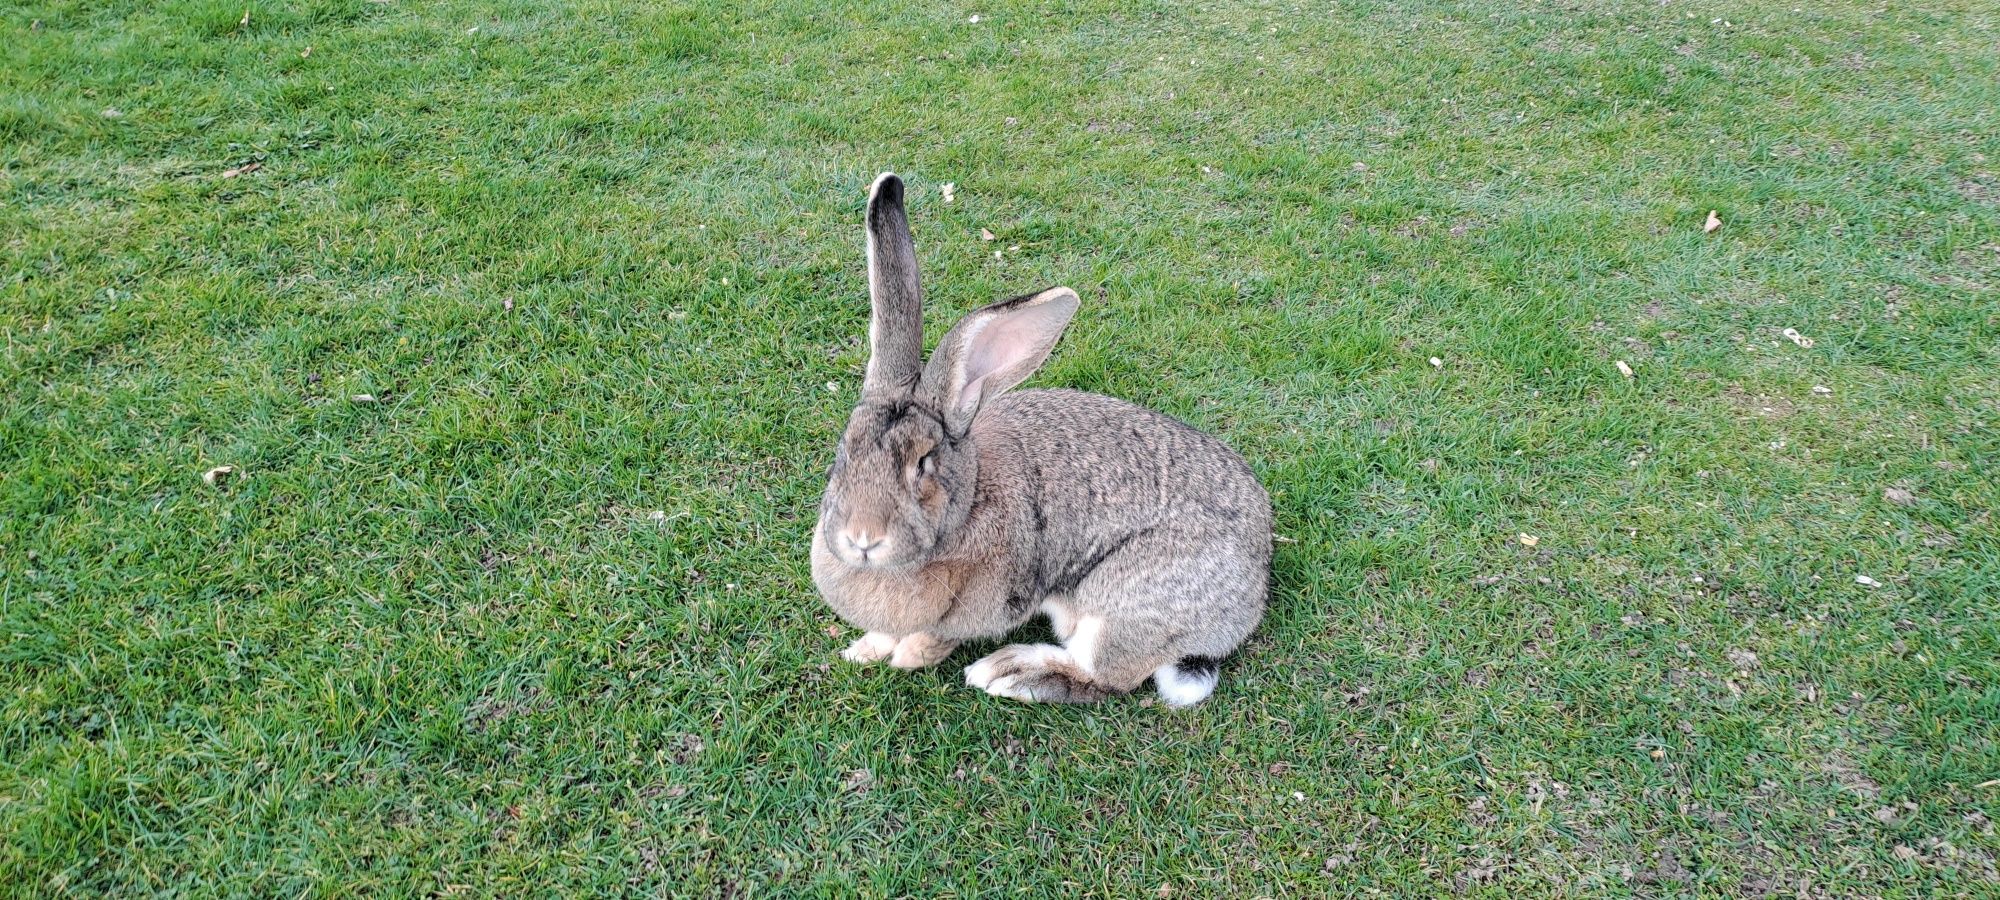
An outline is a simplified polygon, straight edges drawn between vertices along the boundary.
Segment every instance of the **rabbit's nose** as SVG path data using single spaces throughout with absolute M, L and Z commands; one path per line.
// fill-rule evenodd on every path
M 877 530 L 872 530 L 866 526 L 855 527 L 851 526 L 842 532 L 842 537 L 850 547 L 865 558 L 869 553 L 883 547 L 888 541 L 887 535 Z

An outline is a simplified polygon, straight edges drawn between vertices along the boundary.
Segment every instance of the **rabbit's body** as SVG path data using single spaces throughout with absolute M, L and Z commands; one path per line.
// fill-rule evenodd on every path
M 1062 389 L 1001 394 L 1039 366 L 1075 307 L 1076 295 L 1063 287 L 989 306 L 954 327 L 921 375 L 912 375 L 909 354 L 920 351 L 914 260 L 902 214 L 900 182 L 884 175 L 870 199 L 870 277 L 876 300 L 868 383 L 839 450 L 812 543 L 813 578 L 830 606 L 845 620 L 869 632 L 845 653 L 850 660 L 914 667 L 938 663 L 962 640 L 1003 635 L 1038 612 L 1048 616 L 1061 645 L 1009 645 L 967 667 L 967 683 L 998 695 L 1033 701 L 1089 701 L 1132 690 L 1152 676 L 1170 705 L 1198 702 L 1214 687 L 1217 662 L 1253 631 L 1264 610 L 1271 547 L 1269 499 L 1246 464 L 1221 442 L 1168 416 L 1113 398 Z

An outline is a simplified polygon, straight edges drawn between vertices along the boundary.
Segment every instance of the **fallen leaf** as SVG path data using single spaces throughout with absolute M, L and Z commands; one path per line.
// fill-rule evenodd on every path
M 239 23 L 239 27 L 246 27 L 250 24 L 251 18 L 251 9 L 246 7 L 246 9 Z
M 203 482 L 215 487 L 224 478 L 234 473 L 235 467 L 231 465 L 225 465 L 212 468 L 202 474 Z
M 940 186 L 941 192 L 944 202 L 949 203 L 954 202 L 954 196 L 956 187 L 954 183 L 945 183 Z
M 503 309 L 506 311 L 512 311 L 514 307 L 514 302 L 511 297 L 503 298 Z
M 1443 359 L 1434 356 L 1429 358 L 1429 363 L 1435 368 L 1441 369 L 1444 364 Z
M 1634 377 L 1634 371 L 1626 361 L 1621 359 L 1616 361 L 1615 365 L 1618 370 L 1624 377 L 1629 379 Z
M 1757 668 L 1759 664 L 1759 658 L 1756 653 L 1745 649 L 1733 649 L 1726 652 L 1726 657 L 1731 664 L 1740 670 L 1751 670 Z
M 253 161 L 238 167 L 226 170 L 221 173 L 222 178 L 228 179 L 255 172 L 262 168 L 261 162 L 257 162 Z
M 996 240 L 996 235 L 988 229 L 982 228 L 980 232 L 982 241 L 989 242 Z
M 352 395 L 350 401 L 357 404 L 373 404 L 377 402 L 377 398 L 373 395 L 364 393 Z
M 1666 754 L 1663 748 L 1653 748 L 1649 754 L 1650 758 L 1656 761 L 1664 760 Z
M 1909 490 L 1897 487 L 1885 488 L 1882 498 L 1887 502 L 1897 505 L 1906 506 L 1913 504 L 1915 500 L 1914 494 Z
M 1709 213 L 1703 228 L 1704 233 L 1713 233 L 1722 227 L 1722 223 L 1716 210 L 1711 210 Z
M 1856 575 L 1854 581 L 1858 584 L 1870 587 L 1877 587 L 1882 586 L 1880 582 L 1866 575 Z
M 1538 536 L 1525 533 L 1520 533 L 1517 538 L 1521 544 L 1527 547 L 1534 547 L 1538 546 L 1540 539 Z
M 1908 861 L 1916 859 L 1919 855 L 1918 851 L 1906 845 L 1898 845 L 1894 846 L 1893 853 L 1899 860 Z
M 1887 824 L 1892 824 L 1898 819 L 1898 811 L 1893 807 L 1885 807 L 1877 808 L 1871 815 L 1878 821 Z
M 106 108 L 99 114 L 106 119 L 115 119 L 122 118 L 123 114 L 122 111 L 116 108 Z
M 981 16 L 976 14 L 969 17 L 968 21 L 972 24 L 978 24 L 981 20 Z
M 1813 339 L 1804 336 L 1795 329 L 1787 327 L 1782 332 L 1783 336 L 1790 340 L 1796 345 L 1802 348 L 1811 349 L 1814 345 Z
M 1813 393 L 1821 395 L 1829 395 L 1833 393 L 1832 389 L 1822 385 L 1814 385 L 1811 389 Z
M 313 47 L 309 45 L 303 49 L 299 56 L 303 59 L 309 58 L 312 52 Z

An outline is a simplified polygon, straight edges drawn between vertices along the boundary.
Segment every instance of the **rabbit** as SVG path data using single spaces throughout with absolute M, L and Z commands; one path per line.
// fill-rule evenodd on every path
M 1218 664 L 1258 626 L 1265 608 L 1273 538 L 1270 499 L 1247 463 L 1217 439 L 1164 414 L 1110 397 L 1070 390 L 1009 391 L 1042 365 L 1080 304 L 1077 292 L 1063 286 L 1001 301 L 969 313 L 945 334 L 925 365 L 920 280 L 899 177 L 884 172 L 871 187 L 865 215 L 871 308 L 868 358 L 860 397 L 836 450 L 811 542 L 812 580 L 839 617 L 866 632 L 842 653 L 850 662 L 912 669 L 942 662 L 963 640 L 1002 636 L 1038 613 L 1046 616 L 1059 643 L 1004 645 L 963 670 L 968 686 L 1018 701 L 1088 703 L 1132 692 L 1151 677 L 1165 705 L 1182 708 L 1206 699 L 1218 683 Z

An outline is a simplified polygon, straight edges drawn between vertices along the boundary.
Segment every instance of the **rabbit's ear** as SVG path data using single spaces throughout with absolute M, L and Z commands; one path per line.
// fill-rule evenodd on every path
M 943 338 L 925 370 L 923 380 L 926 397 L 943 416 L 951 434 L 963 435 L 982 406 L 1030 376 L 1045 360 L 1080 304 L 1076 292 L 1066 287 L 1057 287 L 993 304 L 967 315 Z
M 903 202 L 904 184 L 894 173 L 883 173 L 876 179 L 870 193 L 865 218 L 869 283 L 871 301 L 870 354 L 863 385 L 864 396 L 883 398 L 908 397 L 920 377 L 922 362 L 922 297 L 916 257 Z

